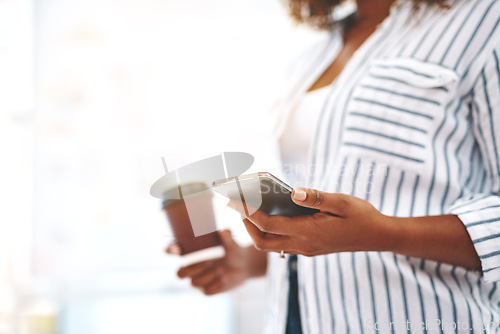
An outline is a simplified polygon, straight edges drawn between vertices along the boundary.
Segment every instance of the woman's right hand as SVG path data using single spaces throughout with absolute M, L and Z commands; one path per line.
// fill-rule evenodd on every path
M 252 276 L 252 251 L 249 247 L 245 248 L 238 245 L 233 239 L 229 230 L 218 231 L 223 246 L 225 250 L 225 255 L 223 258 L 205 261 L 188 266 L 179 268 L 177 275 L 181 278 L 187 278 L 191 279 L 191 284 L 202 291 L 205 295 L 212 295 L 229 290 L 242 284 L 248 278 Z M 180 249 L 178 245 L 174 243 L 168 246 L 166 252 L 170 254 L 180 255 Z

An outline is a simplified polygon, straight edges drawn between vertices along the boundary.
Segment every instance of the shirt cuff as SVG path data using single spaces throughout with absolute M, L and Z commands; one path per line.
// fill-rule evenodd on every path
M 466 228 L 471 238 L 477 253 L 480 257 L 484 281 L 489 282 L 500 281 L 500 197 L 489 194 L 479 194 L 472 197 L 457 200 L 450 209 L 450 213 L 458 216 Z

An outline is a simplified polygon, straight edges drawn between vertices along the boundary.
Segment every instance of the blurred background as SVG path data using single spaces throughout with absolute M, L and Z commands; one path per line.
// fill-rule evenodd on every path
M 268 111 L 276 96 L 285 67 L 298 52 L 321 36 L 317 33 L 294 26 L 279 0 L 0 0 L 0 334 L 225 333 L 260 333 L 265 295 L 264 279 L 255 280 L 229 293 L 208 297 L 176 278 L 179 260 L 163 252 L 172 237 L 158 199 L 149 196 L 150 185 L 164 174 L 161 157 L 165 157 L 169 170 L 226 151 L 246 151 L 258 157 L 254 169 L 269 170 L 275 162 L 266 158 L 263 132 Z M 230 228 L 238 243 L 245 244 L 249 241 L 238 217 L 224 207 L 225 200 L 216 198 L 214 202 L 219 228 Z

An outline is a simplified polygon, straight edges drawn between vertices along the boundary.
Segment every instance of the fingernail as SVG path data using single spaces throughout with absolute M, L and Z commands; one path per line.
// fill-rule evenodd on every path
M 169 252 L 170 253 L 176 255 L 180 255 L 181 253 L 181 249 L 179 245 L 175 244 L 173 245 L 171 245 L 168 250 Z
M 294 199 L 299 201 L 303 201 L 307 198 L 307 194 L 304 190 L 298 189 L 294 189 L 293 193 L 293 197 Z

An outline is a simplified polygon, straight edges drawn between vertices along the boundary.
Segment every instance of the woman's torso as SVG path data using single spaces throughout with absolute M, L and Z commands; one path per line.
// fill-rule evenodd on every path
M 481 70 L 475 64 L 482 56 L 482 50 L 491 46 L 491 32 L 495 31 L 499 9 L 493 0 L 479 1 L 454 1 L 452 9 L 443 14 L 438 7 L 426 7 L 415 14 L 407 3 L 396 9 L 380 28 L 357 52 L 325 96 L 318 117 L 306 163 L 308 172 L 304 183 L 324 191 L 348 193 L 369 201 L 384 214 L 402 216 L 434 215 L 447 213 L 458 199 L 490 192 L 492 184 L 486 181 L 488 172 L 471 128 L 472 89 Z M 441 329 L 456 326 L 479 327 L 484 323 L 494 323 L 489 333 L 494 333 L 500 322 L 500 290 L 495 283 L 487 283 L 476 273 L 458 267 L 388 253 L 358 252 L 299 258 L 299 294 L 304 333 L 374 333 L 391 332 L 390 323 L 394 322 L 392 329 L 397 333 L 421 333 L 427 331 L 420 325 L 428 321 L 428 333 L 440 333 Z M 270 254 L 269 268 L 271 292 L 270 322 L 269 333 L 283 333 L 283 307 L 286 303 L 286 264 Z M 295 77 L 298 82 L 313 82 L 321 67 L 333 60 L 338 41 L 332 39 L 311 54 L 302 74 Z M 293 104 L 285 105 L 283 114 L 290 114 Z M 290 94 L 303 97 L 306 87 Z M 447 325 L 442 327 L 436 326 L 438 320 Z M 376 332 L 375 325 L 385 330 Z M 284 125 L 278 132 L 287 131 Z

